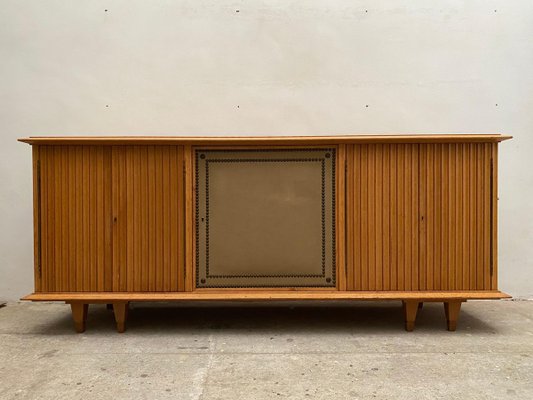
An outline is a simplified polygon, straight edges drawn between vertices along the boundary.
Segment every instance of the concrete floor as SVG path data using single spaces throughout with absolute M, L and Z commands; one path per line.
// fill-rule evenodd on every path
M 457 332 L 446 332 L 442 304 L 426 304 L 419 314 L 415 333 L 404 332 L 400 303 L 346 303 L 283 305 L 234 306 L 230 305 L 212 307 L 169 304 L 134 304 L 129 316 L 128 331 L 124 334 L 115 333 L 112 313 L 102 305 L 90 307 L 86 334 L 73 333 L 69 306 L 62 304 L 38 303 L 12 303 L 0 309 L 0 399 L 250 399 L 455 399 L 533 399 L 533 301 L 473 301 L 464 304 Z

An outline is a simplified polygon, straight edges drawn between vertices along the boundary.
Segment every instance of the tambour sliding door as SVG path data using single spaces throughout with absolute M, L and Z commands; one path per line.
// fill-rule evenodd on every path
M 133 292 L 140 291 L 184 291 L 184 241 L 184 155 L 182 146 L 112 146 L 113 225 L 113 290 Z
M 347 290 L 485 290 L 496 289 L 493 278 L 495 259 L 495 215 L 495 166 L 496 144 L 484 143 L 443 143 L 439 144 L 373 144 L 347 146 L 347 223 Z
M 39 292 L 177 291 L 184 290 L 185 269 L 184 264 L 184 155 L 182 146 L 40 146 L 35 148 L 36 202 L 40 205 L 36 209 L 36 287 Z
M 418 262 L 419 240 L 417 223 L 418 217 L 418 145 L 369 144 L 369 145 L 348 146 L 347 157 L 347 269 L 348 275 L 347 290 L 418 290 Z
M 491 256 L 494 247 L 491 238 L 493 218 L 492 211 L 495 186 L 493 180 L 493 144 L 451 143 L 453 144 L 420 144 L 421 167 L 420 172 L 420 229 L 421 233 L 420 260 L 420 290 L 492 290 L 491 267 L 494 261 Z
M 111 226 L 111 148 L 104 146 L 40 146 L 36 147 L 34 155 L 37 205 L 36 212 L 36 284 L 39 291 L 48 292 L 101 291 L 111 290 L 112 269 Z

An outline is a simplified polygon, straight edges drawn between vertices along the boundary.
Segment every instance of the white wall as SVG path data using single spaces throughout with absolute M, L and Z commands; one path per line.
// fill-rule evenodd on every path
M 179 135 L 214 134 L 218 135 L 499 132 L 514 135 L 515 139 L 501 145 L 500 190 L 500 288 L 516 296 L 533 296 L 533 61 L 533 4 L 530 0 L 364 1 L 295 1 L 279 0 L 249 1 L 192 0 L 188 1 L 138 0 L 79 1 L 1 0 L 0 13 L 0 299 L 13 300 L 32 291 L 32 237 L 31 148 L 15 139 L 30 135 L 103 135 L 160 134 Z

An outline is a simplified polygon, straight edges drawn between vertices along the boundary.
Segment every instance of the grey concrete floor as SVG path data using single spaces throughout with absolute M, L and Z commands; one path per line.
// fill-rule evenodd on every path
M 400 303 L 395 302 L 377 303 L 306 303 L 290 307 L 286 304 L 199 306 L 172 304 L 133 304 L 126 334 L 114 332 L 113 314 L 102 305 L 90 306 L 87 331 L 82 335 L 73 332 L 69 306 L 62 304 L 40 303 L 11 303 L 0 309 L 0 399 L 279 399 L 283 398 L 296 399 L 533 399 L 533 301 L 472 301 L 463 305 L 458 331 L 446 332 L 442 304 L 426 304 L 419 314 L 415 332 L 404 332 Z

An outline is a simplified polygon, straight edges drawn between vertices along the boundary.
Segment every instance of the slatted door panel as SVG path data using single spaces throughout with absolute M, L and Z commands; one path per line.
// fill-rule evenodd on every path
M 418 227 L 418 145 L 404 144 L 370 144 L 348 146 L 346 179 L 347 197 L 347 290 L 418 290 L 418 252 L 419 248 Z
M 450 144 L 420 144 L 420 211 L 421 217 L 420 290 L 491 290 L 491 262 L 492 208 L 491 157 L 494 145 L 486 143 L 454 143 Z
M 184 197 L 183 146 L 114 146 L 112 151 L 113 209 L 113 235 L 113 290 L 133 292 L 142 291 L 184 291 Z
M 41 279 L 37 281 L 36 290 L 44 292 L 94 291 L 111 290 L 111 265 L 112 261 L 111 248 L 111 153 L 110 148 L 102 146 L 39 146 L 36 155 L 37 160 L 36 167 L 38 204 L 37 225 L 40 225 L 37 248 L 39 252 L 36 258 L 40 261 Z

